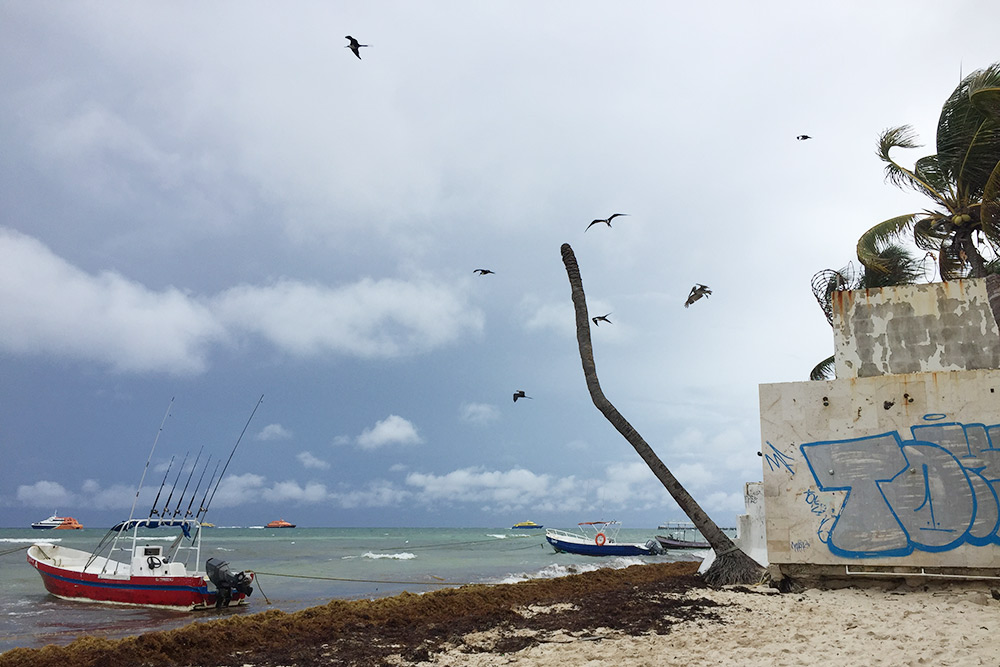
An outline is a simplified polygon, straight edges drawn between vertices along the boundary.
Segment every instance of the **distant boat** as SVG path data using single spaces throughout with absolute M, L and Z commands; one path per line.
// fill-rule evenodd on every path
M 553 529 L 546 530 L 546 538 L 556 551 L 591 556 L 626 556 L 649 555 L 660 553 L 659 544 L 654 540 L 649 540 L 645 544 L 617 542 L 616 537 L 622 525 L 616 521 L 579 522 L 580 532 L 576 533 Z
M 216 527 L 214 523 L 207 522 L 203 522 L 199 525 L 204 528 L 212 528 Z
M 669 531 L 667 536 L 656 535 L 656 539 L 662 548 L 666 550 L 701 549 L 711 549 L 710 543 L 704 541 L 694 524 L 681 522 L 668 522 L 660 525 L 659 529 Z M 691 539 L 696 535 L 698 539 Z
M 83 527 L 75 518 L 69 517 L 59 517 L 55 513 L 47 519 L 30 524 L 33 529 L 82 529 Z
M 521 529 L 540 529 L 545 527 L 532 521 L 523 521 L 513 525 L 512 529 L 516 530 Z
M 264 526 L 267 528 L 296 528 L 295 524 L 290 523 L 282 519 L 271 521 Z

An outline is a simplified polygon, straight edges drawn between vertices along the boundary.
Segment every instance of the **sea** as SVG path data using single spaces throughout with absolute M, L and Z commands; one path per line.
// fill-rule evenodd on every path
M 26 561 L 26 548 L 33 543 L 43 541 L 92 552 L 106 531 L 101 529 L 65 530 L 0 529 L 0 653 L 14 648 L 67 644 L 82 636 L 118 638 L 236 615 L 275 609 L 291 612 L 325 604 L 332 599 L 368 599 L 408 592 L 417 593 L 466 584 L 495 584 L 556 577 L 603 568 L 623 568 L 634 564 L 703 559 L 706 549 L 638 557 L 590 557 L 556 552 L 545 540 L 545 530 L 501 528 L 312 528 L 216 527 L 203 531 L 202 559 L 219 558 L 228 561 L 231 571 L 255 571 L 257 579 L 248 605 L 217 610 L 182 612 L 62 600 L 47 593 L 37 572 Z M 663 530 L 624 528 L 617 537 L 619 541 L 645 543 Z M 157 539 L 172 541 L 172 533 Z

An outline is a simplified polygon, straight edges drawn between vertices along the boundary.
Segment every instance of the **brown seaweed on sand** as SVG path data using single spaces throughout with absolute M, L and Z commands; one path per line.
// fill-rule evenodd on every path
M 39 649 L 16 649 L 0 654 L 0 667 L 98 666 L 113 667 L 148 665 L 252 665 L 257 666 L 384 665 L 391 655 L 395 665 L 416 664 L 443 650 L 513 652 L 548 640 L 554 633 L 585 639 L 608 631 L 625 634 L 668 633 L 675 622 L 694 619 L 716 620 L 716 602 L 686 593 L 706 586 L 695 574 L 698 564 L 693 561 L 639 565 L 620 570 L 605 569 L 553 579 L 498 585 L 471 585 L 419 595 L 407 594 L 372 600 L 335 600 L 326 605 L 292 613 L 273 611 L 193 624 L 182 628 L 115 640 L 84 637 L 66 646 L 49 646 Z M 465 636 L 494 629 L 490 641 L 466 641 Z M 542 613 L 526 613 L 526 609 L 543 609 Z

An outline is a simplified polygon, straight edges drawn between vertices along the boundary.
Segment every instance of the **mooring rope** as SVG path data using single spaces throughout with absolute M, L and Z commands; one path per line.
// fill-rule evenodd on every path
M 373 580 L 371 579 L 359 579 L 334 577 L 314 575 L 300 575 L 280 573 L 263 572 L 254 570 L 254 575 L 262 575 L 282 577 L 347 582 L 386 584 L 419 585 L 444 586 L 459 586 L 472 585 L 468 582 L 426 581 Z
M 8 550 L 0 552 L 0 556 L 4 556 L 19 551 L 28 549 L 33 545 L 27 545 Z

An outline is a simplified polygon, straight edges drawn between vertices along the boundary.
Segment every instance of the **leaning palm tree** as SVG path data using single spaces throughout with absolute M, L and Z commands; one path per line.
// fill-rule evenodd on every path
M 570 244 L 562 244 L 561 252 L 570 283 L 575 312 L 578 345 L 588 390 L 595 405 L 605 417 L 629 442 L 715 551 L 717 557 L 703 577 L 707 582 L 714 585 L 758 583 L 761 579 L 764 569 L 735 545 L 732 541 L 704 511 L 695 500 L 673 475 L 643 438 L 618 411 L 605 396 L 598 381 L 590 333 L 590 320 L 578 264 Z
M 931 198 L 934 206 L 921 212 L 891 218 L 868 230 L 859 240 L 857 246 L 858 259 L 868 270 L 885 271 L 888 267 L 877 251 L 893 240 L 910 235 L 919 248 L 936 253 L 941 280 L 987 276 L 989 258 L 997 256 L 1000 245 L 1000 62 L 964 78 L 943 106 L 937 128 L 936 153 L 919 159 L 911 170 L 901 165 L 889 155 L 893 148 L 914 148 L 919 146 L 913 129 L 906 125 L 885 130 L 879 139 L 877 154 L 885 162 L 887 179 L 899 187 L 911 187 Z
M 913 284 L 924 277 L 922 260 L 916 260 L 905 247 L 895 244 L 889 244 L 877 250 L 876 255 L 880 264 L 885 270 L 878 270 L 862 266 L 862 270 L 856 274 L 851 263 L 838 271 L 829 269 L 816 273 L 811 280 L 813 294 L 824 313 L 829 324 L 833 327 L 833 309 L 834 293 L 842 291 L 850 291 Z M 815 366 L 810 373 L 810 380 L 827 380 L 834 379 L 834 365 L 835 357 L 832 355 Z

